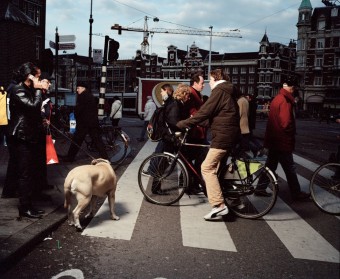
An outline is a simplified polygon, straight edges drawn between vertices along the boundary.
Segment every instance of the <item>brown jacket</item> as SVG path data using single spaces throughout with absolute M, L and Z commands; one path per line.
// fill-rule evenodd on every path
M 223 82 L 219 84 L 212 90 L 211 95 L 194 116 L 185 120 L 178 122 L 177 125 L 180 128 L 190 127 L 208 120 L 211 128 L 212 139 L 211 148 L 224 149 L 229 149 L 234 146 L 235 143 L 239 136 L 240 130 L 240 124 L 239 111 L 237 101 L 234 95 L 233 85 L 229 82 Z

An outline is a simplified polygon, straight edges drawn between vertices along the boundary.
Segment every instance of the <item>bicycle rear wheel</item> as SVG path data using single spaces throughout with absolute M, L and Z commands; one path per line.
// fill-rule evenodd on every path
M 106 151 L 109 157 L 109 161 L 113 164 L 120 164 L 125 158 L 127 154 L 128 146 L 128 141 L 124 134 L 120 131 L 116 129 L 111 126 L 101 128 L 103 129 L 103 141 L 105 145 Z
M 158 153 L 151 155 L 144 160 L 141 165 L 138 172 L 138 181 L 140 189 L 145 197 L 147 201 L 160 205 L 170 205 L 176 203 L 183 196 L 188 183 L 188 173 L 183 163 L 179 159 L 174 162 L 175 156 L 171 154 Z
M 267 169 L 266 167 L 263 167 L 250 177 L 246 178 L 245 181 L 236 180 L 232 181 L 225 180 L 224 183 L 230 183 L 224 187 L 227 187 L 226 200 L 229 207 L 237 216 L 248 219 L 254 219 L 262 217 L 272 209 L 276 202 L 278 191 L 278 187 L 276 179 Z M 264 190 L 268 194 L 263 194 Z
M 313 175 L 311 179 L 310 185 L 310 189 L 311 195 L 315 204 L 324 212 L 334 215 L 340 215 L 340 163 L 327 163 L 317 168 Z

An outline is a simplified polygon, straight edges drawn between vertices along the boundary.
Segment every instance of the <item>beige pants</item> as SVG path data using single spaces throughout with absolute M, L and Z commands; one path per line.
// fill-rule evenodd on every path
M 224 205 L 224 200 L 220 185 L 218 180 L 217 173 L 220 163 L 223 158 L 227 152 L 227 150 L 218 149 L 210 148 L 206 157 L 201 166 L 201 172 L 206 184 L 207 193 L 209 202 L 212 207 L 217 206 L 223 203 Z

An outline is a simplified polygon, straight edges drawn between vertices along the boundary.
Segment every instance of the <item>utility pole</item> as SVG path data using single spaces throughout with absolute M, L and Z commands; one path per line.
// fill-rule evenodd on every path
M 58 53 L 59 49 L 59 40 L 58 27 L 56 27 L 55 40 L 55 110 L 57 113 L 58 105 L 58 86 L 59 80 L 58 82 L 59 73 L 58 75 L 59 61 Z
M 89 21 L 90 25 L 89 38 L 89 44 L 88 65 L 88 77 L 89 83 L 88 81 L 89 90 L 91 93 L 92 83 L 91 85 L 92 79 L 92 71 L 91 67 L 92 61 L 92 26 L 93 21 L 94 21 L 92 17 L 92 3 L 93 1 L 91 0 L 90 17 Z

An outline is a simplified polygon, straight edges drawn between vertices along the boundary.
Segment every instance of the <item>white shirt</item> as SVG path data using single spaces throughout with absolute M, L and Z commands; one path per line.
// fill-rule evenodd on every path
M 146 102 L 145 106 L 144 121 L 149 121 L 151 118 L 153 114 L 156 109 L 156 104 L 152 101 L 154 100 L 150 99 Z

